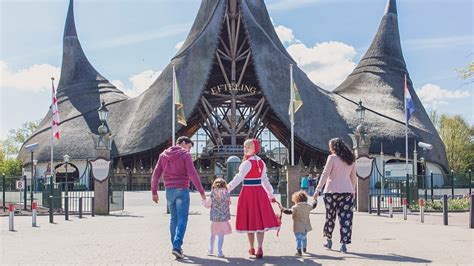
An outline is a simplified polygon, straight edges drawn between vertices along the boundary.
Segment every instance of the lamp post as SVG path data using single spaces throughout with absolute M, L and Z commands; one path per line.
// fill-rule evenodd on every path
M 359 101 L 358 105 L 355 111 L 357 116 L 358 124 L 353 134 L 349 134 L 352 140 L 353 144 L 353 148 L 357 159 L 363 155 L 369 155 L 369 147 L 371 143 L 371 137 L 368 133 L 366 128 L 364 125 L 365 116 L 365 112 L 366 108 L 363 106 L 362 101 Z
M 381 193 L 384 194 L 385 190 L 385 161 L 383 149 L 383 143 L 381 143 L 381 149 L 380 156 L 382 163 L 382 170 L 381 187 Z
M 349 134 L 352 140 L 353 146 L 355 152 L 356 162 L 356 166 L 359 160 L 362 165 L 366 161 L 373 162 L 369 155 L 369 149 L 371 142 L 371 135 L 369 134 L 367 129 L 364 125 L 366 108 L 363 105 L 361 100 L 360 100 L 355 111 L 358 124 L 352 134 Z M 356 194 L 357 210 L 361 212 L 368 212 L 369 210 L 370 177 L 370 176 L 366 177 L 359 177 L 357 180 L 357 189 Z
M 39 144 L 35 143 L 33 144 L 32 144 L 25 146 L 25 149 L 31 153 L 31 168 L 30 195 L 30 200 L 31 208 L 33 205 L 33 182 L 34 162 L 34 149 L 35 151 L 38 147 L 38 145 Z M 26 198 L 27 196 L 27 184 L 26 175 L 25 177 L 25 185 L 24 192 L 25 190 L 24 199 L 24 210 L 28 209 L 27 208 L 26 206 L 27 202 Z
M 68 165 L 70 158 L 70 156 L 66 154 L 66 155 L 63 156 L 63 159 L 65 163 L 65 171 L 66 169 L 65 178 L 66 188 L 65 193 L 66 191 L 66 196 L 68 196 Z
M 98 109 L 97 110 L 100 123 L 99 127 L 97 129 L 97 134 L 90 132 L 89 133 L 95 144 L 95 160 L 90 161 L 91 163 L 92 171 L 94 179 L 94 208 L 95 214 L 104 215 L 108 215 L 110 210 L 109 206 L 110 200 L 109 201 L 110 192 L 109 188 L 110 176 L 110 154 L 113 138 L 107 124 L 107 120 L 109 111 L 104 100 L 102 100 Z M 126 169 L 130 176 L 132 170 Z
M 67 178 L 68 170 L 68 165 L 70 158 L 70 156 L 66 154 L 66 155 L 63 156 L 63 159 L 65 163 L 65 167 L 66 173 L 65 172 L 66 188 L 64 201 L 65 207 L 65 220 L 69 220 L 69 206 L 68 189 L 68 176 Z
M 37 182 L 36 178 L 37 166 L 38 160 L 34 159 L 36 160 L 33 160 L 34 170 L 34 174 L 32 174 L 32 186 L 34 186 L 35 190 L 35 194 L 37 191 Z

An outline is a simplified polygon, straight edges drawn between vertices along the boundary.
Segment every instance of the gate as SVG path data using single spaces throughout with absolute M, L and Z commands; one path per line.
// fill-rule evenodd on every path
M 119 184 L 110 184 L 109 182 L 109 212 L 117 211 L 121 211 L 124 210 L 124 197 L 125 185 Z
M 409 203 L 416 202 L 418 199 L 418 183 L 416 178 L 411 175 L 405 176 L 385 178 L 384 173 L 381 173 L 378 168 L 376 163 L 374 163 L 374 170 L 371 179 L 369 198 L 369 213 L 380 208 L 381 211 L 389 211 L 389 198 L 392 198 L 392 206 L 394 211 L 402 211 L 402 206 L 403 198 L 407 198 Z

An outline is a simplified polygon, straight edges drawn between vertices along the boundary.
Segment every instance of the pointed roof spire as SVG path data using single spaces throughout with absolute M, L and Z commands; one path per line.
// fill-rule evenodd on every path
M 377 32 L 368 50 L 352 73 L 350 75 L 348 79 L 364 72 L 377 73 L 390 73 L 395 75 L 401 77 L 408 73 L 402 50 L 399 31 L 397 9 L 396 4 L 396 0 L 388 0 L 385 12 L 380 24 Z M 334 90 L 336 92 L 340 92 L 348 90 L 353 90 L 353 86 L 347 86 L 347 82 L 343 82 L 339 87 Z
M 386 5 L 385 14 L 389 14 L 389 13 L 397 15 L 397 9 L 396 0 L 388 0 Z
M 64 32 L 64 38 L 69 37 L 77 37 L 77 35 L 74 18 L 74 12 L 73 8 L 74 2 L 73 0 L 70 0 L 68 10 L 65 27 Z
M 110 88 L 119 92 L 108 80 L 95 70 L 95 68 L 91 65 L 84 52 L 78 38 L 75 24 L 74 11 L 74 1 L 70 0 L 67 15 L 64 31 L 63 42 L 63 53 L 61 75 L 58 87 L 58 98 L 71 94 L 65 91 L 76 91 L 75 85 L 82 84 L 81 89 L 96 87 L 100 84 L 105 83 L 105 86 Z

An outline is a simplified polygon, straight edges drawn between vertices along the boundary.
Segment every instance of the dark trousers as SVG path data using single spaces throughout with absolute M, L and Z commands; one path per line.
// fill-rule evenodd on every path
M 326 211 L 326 222 L 324 228 L 324 236 L 330 240 L 335 226 L 336 215 L 339 217 L 340 230 L 340 234 L 341 238 L 340 243 L 347 244 L 351 244 L 352 227 L 353 211 L 352 209 L 354 200 L 352 194 L 348 193 L 326 193 L 324 196 L 324 200 Z

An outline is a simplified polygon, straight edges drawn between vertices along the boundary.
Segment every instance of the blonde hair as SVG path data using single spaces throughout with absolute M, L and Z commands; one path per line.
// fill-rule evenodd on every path
M 252 139 L 248 139 L 244 141 L 244 146 L 253 147 L 251 148 L 255 149 L 255 145 L 253 140 Z
M 223 188 L 227 188 L 227 182 L 222 178 L 219 178 L 215 179 L 212 185 L 212 190 Z
M 253 148 L 255 151 L 255 145 L 252 139 L 248 139 L 244 141 L 244 147 L 247 146 Z M 248 158 L 249 157 L 244 154 L 242 161 L 242 162 L 247 160 Z M 255 152 L 254 150 L 254 154 L 255 156 Z
M 292 202 L 296 204 L 297 203 L 303 202 L 307 202 L 308 198 L 308 195 L 303 191 L 298 191 L 294 193 L 293 192 L 292 198 Z

